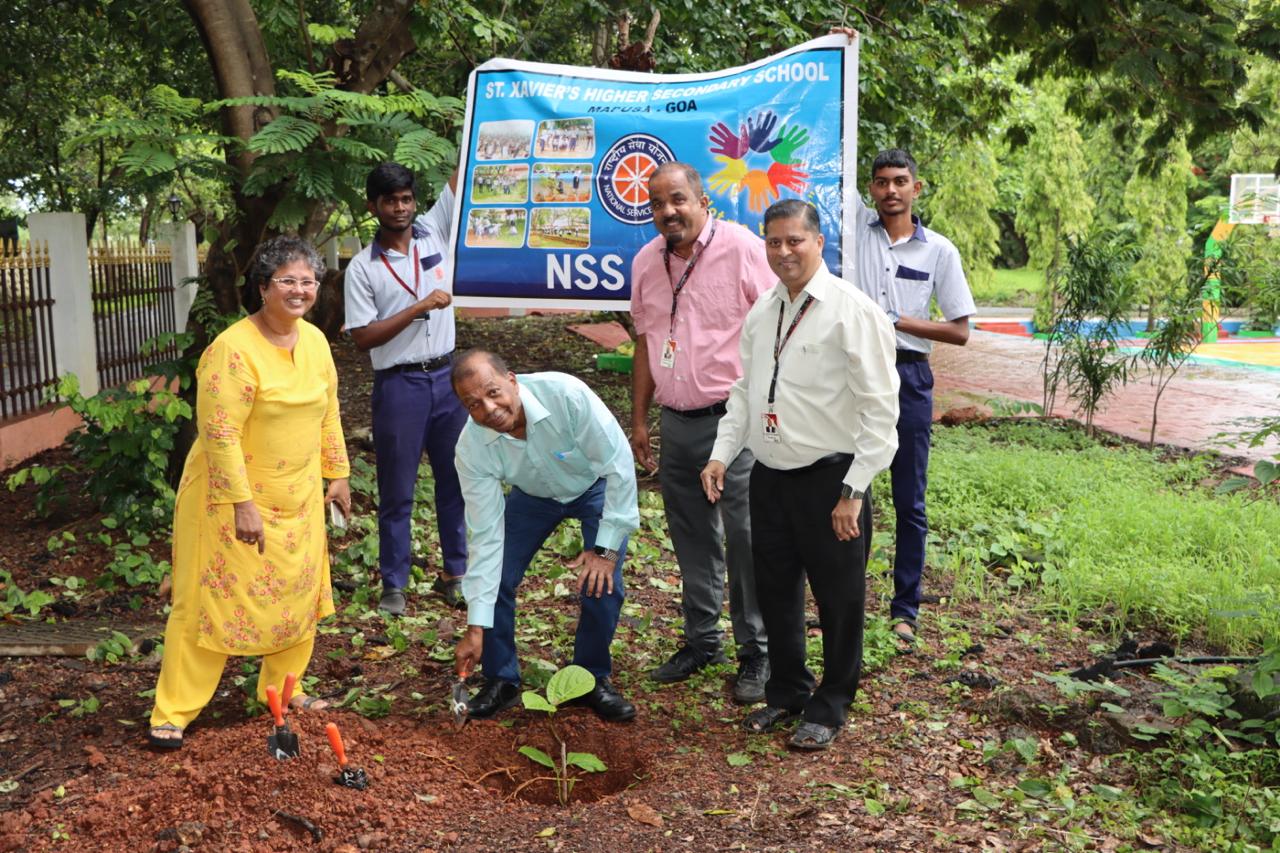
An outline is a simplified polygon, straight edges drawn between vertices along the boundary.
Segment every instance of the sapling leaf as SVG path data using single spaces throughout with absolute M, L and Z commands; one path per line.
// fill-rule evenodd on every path
M 588 772 L 603 772 L 607 770 L 607 766 L 595 755 L 591 753 L 573 752 L 569 752 L 566 756 L 566 763 Z
M 545 699 L 539 694 L 533 691 L 524 691 L 522 698 L 524 707 L 529 710 L 542 711 L 548 713 L 554 713 L 556 710 L 556 706 Z
M 1001 804 L 1001 800 L 997 795 L 986 789 L 981 787 L 976 787 L 971 790 L 975 800 L 983 806 L 989 808 L 995 808 Z
M 1019 781 L 1017 784 L 1018 789 L 1029 796 L 1037 798 L 1044 798 L 1054 790 L 1052 785 L 1045 780 L 1032 778 Z
M 585 695 L 594 689 L 596 681 L 594 675 L 584 668 L 577 665 L 570 665 L 556 672 L 549 681 L 546 688 L 547 700 L 557 706 L 565 702 Z
M 1280 692 L 1280 685 L 1273 674 L 1260 668 L 1253 673 L 1252 682 L 1252 687 L 1257 696 L 1261 699 L 1266 699 L 1275 694 Z
M 1102 784 L 1093 784 L 1091 789 L 1097 796 L 1106 801 L 1114 802 L 1121 800 L 1125 797 L 1124 791 L 1113 786 Z
M 1236 491 L 1249 485 L 1250 479 L 1243 477 L 1234 477 L 1224 480 L 1215 490 L 1215 494 L 1222 495 Z
M 555 765 L 551 758 L 543 751 L 528 745 L 519 747 L 518 752 L 533 761 L 548 768 L 555 769 Z

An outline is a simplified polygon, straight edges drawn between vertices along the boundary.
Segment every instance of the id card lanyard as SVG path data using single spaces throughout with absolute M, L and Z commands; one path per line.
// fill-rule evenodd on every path
M 762 425 L 765 441 L 777 442 L 781 440 L 779 419 L 774 410 L 776 391 L 780 367 L 780 355 L 801 321 L 804 317 L 814 301 L 814 296 L 809 293 L 793 318 L 785 334 L 782 329 L 785 311 L 785 303 L 780 304 L 773 351 L 773 368 L 767 400 L 767 408 L 762 417 Z
M 716 233 L 716 221 L 713 217 L 711 224 L 711 229 L 707 242 L 691 257 L 678 281 L 673 285 L 671 313 L 668 338 L 664 343 L 661 359 L 661 366 L 669 368 L 674 367 L 675 355 L 677 345 L 674 335 L 679 297 L 698 262 L 710 246 Z M 663 259 L 668 281 L 671 277 L 670 262 L 670 250 L 663 250 Z
M 418 289 L 420 277 L 420 270 L 419 249 L 415 241 L 413 248 L 413 259 L 414 285 L 412 289 L 407 284 L 396 272 L 388 260 L 385 253 L 381 254 L 381 260 L 388 271 L 397 283 L 416 300 L 418 299 Z

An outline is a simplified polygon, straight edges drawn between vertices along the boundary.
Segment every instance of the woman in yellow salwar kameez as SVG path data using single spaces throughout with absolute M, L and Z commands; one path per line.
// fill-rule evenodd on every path
M 281 688 L 287 672 L 301 679 L 311 657 L 317 621 L 333 612 L 324 509 L 331 500 L 349 514 L 348 461 L 339 416 L 336 369 L 324 334 L 301 318 L 314 303 L 324 264 L 310 245 L 294 237 L 278 237 L 260 246 L 246 275 L 245 306 L 251 313 L 218 336 L 203 353 L 197 372 L 197 438 L 186 460 L 176 502 L 173 537 L 173 597 L 148 740 L 156 747 L 178 748 L 184 731 L 214 695 L 228 655 L 262 655 L 257 698 L 264 701 L 267 684 Z M 322 701 L 298 694 L 291 705 L 318 711 Z

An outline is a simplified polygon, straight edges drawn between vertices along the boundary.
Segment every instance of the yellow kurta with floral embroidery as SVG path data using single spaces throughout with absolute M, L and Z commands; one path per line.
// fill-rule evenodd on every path
M 247 317 L 227 329 L 207 348 L 198 366 L 197 438 L 187 458 L 175 508 L 173 551 L 174 576 L 196 577 L 197 584 L 174 585 L 198 590 L 198 602 L 173 603 L 194 618 L 198 646 L 229 654 L 267 654 L 289 648 L 313 634 L 317 620 L 334 612 L 325 525 L 323 478 L 348 477 L 349 467 L 339 416 L 336 370 L 327 341 L 317 328 L 300 319 L 298 340 L 292 353 L 269 343 Z M 266 553 L 235 538 L 234 503 L 252 498 L 263 519 Z

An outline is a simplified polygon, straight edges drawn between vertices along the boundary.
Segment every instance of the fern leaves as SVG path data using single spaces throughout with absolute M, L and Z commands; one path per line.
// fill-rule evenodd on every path
M 280 115 L 256 133 L 249 141 L 247 146 L 250 151 L 262 154 L 275 154 L 303 151 L 323 133 L 321 127 L 314 122 L 288 115 Z
M 284 94 L 225 99 L 204 103 L 161 84 L 148 91 L 140 114 L 120 115 L 91 127 L 68 144 L 78 145 L 108 140 L 123 149 L 117 162 L 130 178 L 155 184 L 175 174 L 214 180 L 228 189 L 239 182 L 238 190 L 247 197 L 276 194 L 279 198 L 269 222 L 273 228 L 288 229 L 302 225 L 316 204 L 342 203 L 355 209 L 363 207 L 362 180 L 369 167 L 391 157 L 420 173 L 433 172 L 457 158 L 456 146 L 440 133 L 463 118 L 464 101 L 419 90 L 379 96 L 341 90 L 333 71 L 277 71 Z M 247 140 L 218 133 L 208 126 L 213 115 L 222 109 L 247 107 L 270 119 Z M 247 151 L 254 155 L 247 175 L 239 175 L 226 158 L 228 152 Z M 342 34 L 325 32 L 323 41 Z
M 170 153 L 145 142 L 139 142 L 131 146 L 120 156 L 119 161 L 129 175 L 135 177 L 139 176 L 150 177 L 174 170 L 178 164 L 176 158 Z
M 412 170 L 423 172 L 440 163 L 456 156 L 456 151 L 451 143 L 427 129 L 419 129 L 406 134 L 399 139 L 395 149 L 394 159 Z

